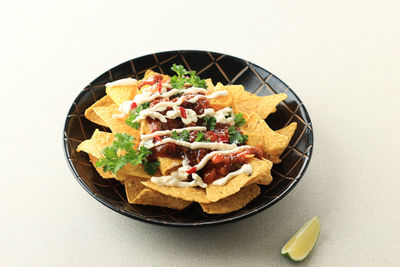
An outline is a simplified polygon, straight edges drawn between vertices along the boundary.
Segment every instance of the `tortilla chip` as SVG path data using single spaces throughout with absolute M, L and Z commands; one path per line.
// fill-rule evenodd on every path
M 149 189 L 145 189 L 140 192 L 140 193 L 133 201 L 132 203 L 135 204 L 146 205 L 150 205 L 170 208 L 173 209 L 181 210 L 187 207 L 192 203 L 191 201 L 187 201 L 162 194 L 156 191 Z
M 212 99 L 209 100 L 210 104 L 210 107 L 214 109 L 215 110 L 219 110 L 228 107 L 232 106 L 232 98 L 230 94 L 226 95 L 228 96 L 222 96 Z M 214 92 L 219 91 L 225 90 L 229 92 L 229 87 L 231 86 L 224 86 L 220 83 L 217 83 L 217 84 L 212 90 L 208 89 L 210 90 L 210 94 Z
M 126 124 L 126 118 L 113 118 L 113 114 L 119 114 L 118 106 L 114 104 L 111 105 L 106 107 L 99 107 L 94 109 L 96 113 L 97 114 L 106 122 L 113 133 L 126 133 L 129 135 L 133 136 L 135 139 L 135 144 L 134 148 L 136 149 L 139 145 L 140 141 L 140 130 L 137 130 L 133 128 Z
M 140 134 L 142 135 L 149 134 L 153 131 L 151 131 L 146 120 L 142 120 L 141 122 L 140 120 Z
M 201 203 L 210 203 L 210 202 L 206 197 L 206 193 L 204 189 L 199 187 L 189 187 L 185 188 L 181 187 L 177 187 L 161 186 L 156 184 L 149 181 L 145 181 L 147 182 L 142 182 L 142 184 L 149 188 L 159 192 L 163 194 L 188 201 L 193 201 Z
M 154 71 L 150 69 L 146 70 L 143 80 L 144 79 L 146 79 L 156 74 L 160 74 L 160 73 Z M 161 74 L 163 76 L 163 81 L 166 81 L 170 79 L 170 76 L 168 75 Z
M 233 109 L 235 113 L 250 113 L 254 112 L 262 118 L 264 119 L 271 113 L 276 112 L 276 107 L 279 103 L 287 98 L 287 94 L 277 94 L 266 96 L 258 96 L 249 92 L 245 91 L 243 85 L 233 85 L 229 86 L 226 86 L 232 98 L 233 104 Z
M 205 80 L 207 85 L 207 88 L 210 92 L 213 91 L 214 87 L 213 83 L 211 78 Z
M 126 164 L 118 173 L 119 176 L 120 174 L 120 173 L 124 175 L 129 175 L 148 179 L 152 177 L 152 175 L 150 175 L 144 170 L 144 166 L 142 165 L 136 165 Z M 154 175 L 158 176 L 161 174 L 158 172 L 155 174 Z
M 276 132 L 280 134 L 288 137 L 289 141 L 290 141 L 294 134 L 297 127 L 297 123 L 296 122 L 292 122 L 292 123 L 285 127 L 276 131 Z
M 206 196 L 209 201 L 215 202 L 232 195 L 240 191 L 242 187 L 246 185 L 250 181 L 262 174 L 266 173 L 271 171 L 272 166 L 272 162 L 265 160 L 261 160 L 254 158 L 249 161 L 249 162 L 253 168 L 253 171 L 251 175 L 243 174 L 238 175 L 230 179 L 226 184 L 221 186 L 217 185 L 209 184 L 206 190 Z
M 108 125 L 95 113 L 94 108 L 99 107 L 103 107 L 111 105 L 113 103 L 112 99 L 108 96 L 106 95 L 96 102 L 91 106 L 85 110 L 84 116 L 89 120 L 95 123 L 103 126 L 108 127 Z
M 82 143 L 78 145 L 77 152 L 83 151 L 93 156 L 98 159 L 103 157 L 102 152 L 104 148 L 113 144 L 115 138 L 113 133 L 102 132 L 96 129 L 91 138 L 82 142 Z M 122 174 L 135 176 L 142 177 L 149 179 L 151 177 L 144 169 L 143 165 L 136 165 L 126 164 L 117 174 L 117 178 Z M 159 172 L 154 175 L 160 175 Z
M 128 100 L 132 100 L 138 93 L 139 92 L 137 83 L 135 84 L 110 86 L 106 88 L 106 92 L 107 94 L 113 101 L 118 107 L 124 102 Z
M 90 154 L 88 154 L 91 162 L 92 163 L 94 167 L 100 175 L 101 177 L 106 179 L 109 178 L 116 178 L 116 177 L 113 173 L 109 171 L 110 172 L 105 172 L 103 171 L 103 167 L 96 167 L 95 164 L 98 160 L 99 159 L 95 157 Z
M 208 204 L 200 204 L 204 212 L 211 214 L 224 214 L 232 212 L 240 209 L 247 205 L 250 202 L 260 194 L 260 188 L 256 184 L 252 184 L 243 188 L 237 193 L 226 198 L 220 200 L 216 202 Z
M 267 124 L 264 120 L 255 113 L 250 114 L 252 115 L 244 114 L 242 115 L 246 120 L 246 124 L 240 127 L 245 135 L 248 135 L 247 144 L 253 146 L 259 146 L 263 149 L 264 153 L 264 157 L 270 160 L 274 163 L 280 163 L 281 161 L 279 158 L 288 145 L 289 139 L 287 136 L 280 134 L 272 130 Z
M 133 204 L 135 199 L 145 187 L 143 186 L 141 182 L 147 180 L 147 179 L 139 177 L 132 177 L 130 178 L 124 179 L 123 183 L 125 187 L 126 194 L 128 202 L 132 204 Z
M 160 163 L 159 169 L 160 169 L 162 175 L 168 175 L 173 171 L 177 169 L 182 165 L 182 159 L 171 158 L 167 157 L 157 157 L 157 158 Z
M 254 184 L 269 185 L 272 181 L 273 179 L 270 171 L 262 173 L 253 179 L 248 182 L 247 182 L 245 186 L 252 184 Z M 270 161 L 266 159 L 263 159 L 261 160 L 268 161 L 267 164 L 271 164 L 271 162 Z
M 106 132 L 99 131 L 97 128 L 90 139 L 86 140 L 79 144 L 77 148 L 77 152 L 83 151 L 99 159 L 103 157 L 102 152 L 105 147 L 110 146 L 113 144 L 114 140 L 114 134 Z

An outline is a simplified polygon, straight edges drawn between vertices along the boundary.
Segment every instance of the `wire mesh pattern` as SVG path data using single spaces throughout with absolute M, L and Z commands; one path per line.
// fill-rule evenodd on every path
M 82 90 L 73 103 L 67 115 L 63 136 L 65 154 L 69 165 L 76 179 L 90 195 L 108 207 L 118 212 L 133 218 L 147 222 L 164 225 L 181 226 L 198 226 L 224 223 L 244 218 L 265 209 L 275 203 L 288 193 L 297 183 L 304 174 L 311 158 L 313 143 L 313 131 L 311 122 L 305 107 L 298 97 L 287 85 L 274 75 L 253 63 L 227 55 L 213 52 L 188 50 L 186 51 L 171 51 L 151 54 L 128 61 L 117 66 L 102 74 Z M 279 129 L 293 122 L 299 123 L 297 129 L 288 147 L 282 156 L 282 163 L 275 165 L 272 170 L 273 182 L 267 186 L 261 186 L 261 194 L 241 210 L 232 213 L 221 215 L 212 215 L 204 213 L 198 204 L 194 204 L 181 211 L 158 207 L 149 206 L 131 205 L 127 201 L 123 184 L 113 179 L 102 179 L 90 163 L 87 153 L 77 153 L 76 148 L 80 142 L 90 137 L 96 128 L 105 131 L 110 131 L 106 128 L 95 124 L 87 120 L 83 115 L 85 110 L 105 94 L 105 83 L 128 77 L 139 79 L 143 77 L 145 70 L 150 69 L 165 74 L 174 75 L 170 68 L 173 63 L 184 65 L 189 70 L 197 70 L 200 77 L 205 78 L 212 78 L 214 83 L 220 82 L 224 84 L 241 84 L 250 92 L 262 96 L 280 93 L 288 94 L 288 98 L 277 107 L 277 111 L 269 116 L 266 121 L 273 130 Z

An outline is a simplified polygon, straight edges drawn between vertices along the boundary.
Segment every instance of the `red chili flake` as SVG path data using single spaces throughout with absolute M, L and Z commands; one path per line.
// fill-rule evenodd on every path
M 196 172 L 197 168 L 196 167 L 192 167 L 192 168 L 187 171 L 186 171 L 189 175 Z
M 187 114 L 185 109 L 182 107 L 178 107 L 180 108 L 180 112 L 183 119 L 186 119 L 187 118 Z
M 227 136 L 223 135 L 224 136 L 219 136 L 219 141 L 223 142 L 224 143 L 229 143 L 229 138 Z
M 161 93 L 162 87 L 162 81 L 161 81 L 157 84 L 157 88 L 155 89 L 157 89 L 159 93 Z
M 131 109 L 136 109 L 137 108 L 137 104 L 134 102 L 132 102 L 131 107 Z
M 161 137 L 159 136 L 155 136 L 154 138 L 158 141 L 162 141 Z

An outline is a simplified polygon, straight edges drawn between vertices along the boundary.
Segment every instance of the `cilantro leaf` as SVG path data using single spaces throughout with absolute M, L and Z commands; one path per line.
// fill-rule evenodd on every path
M 133 122 L 139 115 L 139 113 L 143 110 L 148 108 L 150 104 L 151 103 L 143 103 L 132 112 L 130 114 L 126 121 L 126 124 L 133 128 L 138 129 L 140 128 L 140 123 L 138 122 Z
M 208 129 L 212 131 L 213 130 L 214 130 L 216 123 L 216 118 L 214 117 L 213 117 L 208 116 L 204 117 L 204 120 Z
M 189 142 L 189 136 L 190 134 L 188 130 L 183 130 L 179 135 L 176 131 L 172 131 L 171 138 L 175 139 L 176 140 L 180 140 Z
M 239 130 L 235 129 L 237 128 L 232 126 L 228 128 L 229 134 L 229 143 L 234 144 L 242 144 L 246 143 L 248 136 L 246 135 L 241 134 Z
M 96 167 L 103 167 L 103 171 L 107 172 L 110 171 L 115 174 L 128 163 L 135 165 L 144 164 L 146 173 L 148 169 L 150 175 L 155 173 L 159 165 L 159 164 L 153 162 L 149 163 L 147 159 L 152 153 L 148 148 L 142 146 L 138 150 L 133 148 L 134 144 L 134 137 L 129 135 L 125 133 L 124 134 L 117 133 L 115 136 L 115 140 L 112 145 L 104 148 L 102 152 L 104 157 L 99 159 L 95 164 Z M 145 166 L 149 165 L 149 167 Z
M 184 87 L 185 83 L 187 83 L 193 86 L 203 88 L 207 88 L 207 85 L 205 81 L 206 80 L 202 80 L 199 76 L 196 76 L 196 71 L 188 71 L 181 65 L 176 65 L 175 62 L 171 68 L 177 75 L 175 75 L 170 79 L 170 83 L 173 88 L 180 89 Z M 186 76 L 189 75 L 189 77 Z
M 234 121 L 235 119 L 235 126 L 238 127 L 239 127 L 245 124 L 246 122 L 247 121 L 243 118 L 243 114 L 241 113 L 236 113 L 235 116 Z
M 197 135 L 195 141 L 198 142 L 202 141 L 204 138 L 204 133 L 199 131 L 198 133 L 197 131 Z
M 160 164 L 160 163 L 157 159 L 156 161 L 150 162 L 146 161 L 145 163 L 144 161 L 144 169 L 148 174 L 153 175 L 154 175 L 156 171 L 157 171 Z

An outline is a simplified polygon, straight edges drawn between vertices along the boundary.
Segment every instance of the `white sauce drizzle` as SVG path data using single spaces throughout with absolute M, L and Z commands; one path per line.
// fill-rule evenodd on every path
M 178 140 L 170 138 L 161 139 L 163 140 L 155 143 L 149 143 L 145 142 L 144 145 L 146 148 L 150 149 L 157 146 L 167 143 L 174 143 L 178 145 L 192 149 L 199 149 L 201 148 L 215 150 L 222 150 L 220 151 L 230 150 L 235 148 L 238 146 L 235 144 L 231 144 L 212 142 L 196 142 L 196 141 L 192 143 L 180 140 Z
M 156 136 L 160 136 L 171 135 L 173 131 L 177 131 L 175 132 L 180 133 L 184 131 L 184 130 L 191 131 L 206 131 L 207 129 L 206 127 L 202 126 L 193 126 L 195 127 L 190 127 L 182 128 L 171 130 L 157 131 L 153 133 L 149 134 L 141 135 L 141 140 L 148 140 L 153 138 Z
M 139 121 L 147 117 L 160 120 L 165 123 L 167 118 L 172 119 L 180 117 L 185 125 L 195 122 L 200 118 L 207 116 L 212 116 L 216 118 L 216 122 L 225 124 L 234 125 L 234 120 L 232 113 L 232 109 L 229 107 L 216 111 L 211 108 L 205 109 L 203 114 L 197 115 L 192 109 L 185 109 L 186 113 L 186 118 L 182 118 L 181 111 L 179 107 L 185 100 L 187 94 L 191 94 L 202 93 L 207 94 L 208 90 L 202 88 L 192 87 L 185 90 L 179 89 L 166 90 L 171 84 L 163 82 L 161 92 L 155 91 L 157 85 L 153 85 L 142 89 L 142 94 L 136 95 L 133 100 L 126 101 L 120 105 L 119 110 L 122 114 L 114 114 L 112 118 L 119 118 L 123 117 L 131 112 L 131 106 L 134 101 L 139 106 L 144 103 L 150 102 L 159 97 L 166 98 L 182 93 L 182 95 L 176 102 L 161 102 L 152 107 L 145 110 L 141 111 L 139 115 L 133 122 Z M 195 166 L 197 171 L 203 168 L 212 157 L 217 154 L 228 154 L 236 152 L 252 146 L 242 146 L 238 147 L 234 144 L 198 142 L 192 143 L 180 140 L 176 140 L 168 137 L 154 144 L 151 140 L 156 136 L 172 135 L 172 130 L 160 131 L 145 135 L 141 135 L 141 145 L 150 148 L 167 143 L 174 143 L 178 145 L 192 149 L 206 148 L 204 149 L 218 150 L 209 153 Z M 158 177 L 152 177 L 150 181 L 163 186 L 190 187 L 199 186 L 203 188 L 208 187 L 197 173 L 191 173 L 193 180 L 188 182 L 188 172 L 192 167 L 188 164 L 188 160 L 185 158 L 180 168 L 169 175 Z M 230 173 L 225 176 L 214 181 L 212 184 L 217 185 L 225 185 L 227 181 L 233 177 L 244 173 L 248 175 L 252 173 L 253 169 L 250 164 L 245 164 L 238 170 Z M 201 98 L 213 99 L 222 96 L 228 95 L 228 91 L 218 91 L 208 95 L 197 95 L 186 101 L 191 103 L 195 103 Z M 119 80 L 106 84 L 106 86 L 129 85 L 138 83 L 135 79 L 129 78 Z M 174 129 L 178 134 L 185 130 L 190 131 L 206 131 L 208 128 L 201 126 L 195 126 L 178 129 Z M 158 112 L 164 111 L 169 107 L 173 108 L 164 115 Z
M 249 164 L 243 164 L 240 169 L 235 171 L 228 174 L 224 177 L 218 179 L 212 182 L 213 185 L 218 185 L 220 186 L 226 184 L 230 178 L 231 179 L 233 177 L 245 173 L 243 174 L 251 175 L 251 174 L 253 171 L 253 169 L 251 165 Z

